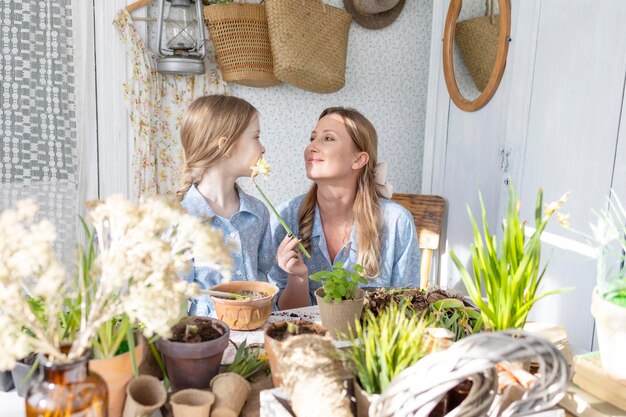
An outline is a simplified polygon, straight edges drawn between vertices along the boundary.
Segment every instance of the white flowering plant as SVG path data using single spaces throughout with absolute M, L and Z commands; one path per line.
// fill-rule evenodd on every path
M 71 362 L 82 356 L 91 348 L 106 356 L 114 356 L 122 340 L 136 327 L 148 337 L 168 337 L 172 325 L 178 321 L 183 313 L 181 307 L 187 298 L 195 296 L 199 291 L 198 287 L 181 279 L 179 275 L 190 267 L 192 258 L 206 260 L 226 278 L 230 274 L 232 258 L 220 232 L 213 229 L 202 219 L 187 214 L 178 204 L 158 198 L 148 198 L 135 205 L 117 195 L 102 201 L 89 202 L 87 221 L 94 229 L 86 227 L 88 244 L 79 250 L 76 280 L 72 283 L 53 249 L 56 233 L 54 226 L 46 220 L 36 221 L 37 207 L 31 200 L 18 202 L 16 208 L 6 210 L 0 214 L 0 370 L 11 369 L 17 360 L 32 352 L 44 353 L 52 360 L 59 363 Z

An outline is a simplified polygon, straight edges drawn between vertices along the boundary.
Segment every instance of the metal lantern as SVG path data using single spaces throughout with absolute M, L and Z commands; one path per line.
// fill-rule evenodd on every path
M 159 0 L 158 33 L 158 55 L 157 70 L 161 73 L 170 73 L 192 75 L 205 73 L 205 68 L 203 60 L 205 56 L 205 33 L 202 18 L 202 0 Z M 166 17 L 164 19 L 165 6 L 166 1 L 171 3 Z

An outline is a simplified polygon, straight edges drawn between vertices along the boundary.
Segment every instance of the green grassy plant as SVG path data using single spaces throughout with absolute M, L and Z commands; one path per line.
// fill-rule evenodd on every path
M 538 295 L 537 291 L 545 272 L 545 266 L 540 270 L 541 250 L 541 236 L 551 216 L 561 208 L 567 197 L 567 193 L 558 202 L 548 205 L 544 215 L 543 210 L 543 194 L 541 189 L 538 190 L 535 208 L 535 231 L 527 240 L 525 234 L 525 223 L 520 222 L 519 213 L 520 200 L 510 184 L 506 220 L 503 226 L 503 238 L 499 246 L 496 237 L 489 230 L 486 218 L 486 211 L 482 197 L 479 193 L 482 222 L 482 235 L 471 210 L 467 207 L 474 235 L 474 242 L 471 246 L 472 275 L 466 268 L 452 250 L 450 256 L 458 269 L 469 295 L 481 312 L 486 328 L 497 331 L 513 328 L 522 328 L 534 303 L 549 295 L 561 292 L 568 289 L 559 289 Z M 486 301 L 482 299 L 485 292 Z
M 353 364 L 356 376 L 363 389 L 370 393 L 381 393 L 395 377 L 403 370 L 414 364 L 426 354 L 423 341 L 425 331 L 429 324 L 429 320 L 423 315 L 416 315 L 408 313 L 406 304 L 399 306 L 393 302 L 381 312 L 377 317 L 368 309 L 364 316 L 362 322 L 356 321 L 354 335 L 350 328 L 353 345 L 347 350 L 346 354 Z
M 258 350 L 247 346 L 245 339 L 238 347 L 232 340 L 231 342 L 236 348 L 236 354 L 233 363 L 227 367 L 227 371 L 239 374 L 244 378 L 250 380 L 257 372 L 266 367 L 267 361 L 260 356 Z

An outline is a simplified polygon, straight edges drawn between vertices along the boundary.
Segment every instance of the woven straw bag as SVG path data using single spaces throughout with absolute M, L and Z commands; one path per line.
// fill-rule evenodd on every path
M 349 30 L 352 17 L 345 10 L 327 5 L 321 0 L 266 0 L 267 16 L 274 63 L 274 73 L 279 80 L 305 90 L 320 93 L 331 93 L 339 90 L 345 85 L 345 72 Z
M 261 4 L 235 3 L 215 4 L 204 7 L 204 16 L 216 53 L 217 60 L 222 72 L 223 80 L 253 87 L 268 87 L 280 84 L 279 80 L 274 76 L 273 65 L 273 60 L 269 36 L 265 5 Z
M 486 8 L 485 15 L 483 16 L 462 21 L 457 23 L 454 36 L 464 61 L 476 86 L 479 91 L 483 91 L 489 80 L 495 63 L 498 48 L 499 28 L 499 15 L 493 15 L 494 11 L 493 0 L 486 0 Z

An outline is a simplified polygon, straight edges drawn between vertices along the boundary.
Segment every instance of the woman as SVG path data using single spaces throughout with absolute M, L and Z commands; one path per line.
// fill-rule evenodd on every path
M 314 292 L 321 284 L 308 280 L 309 275 L 321 270 L 330 270 L 334 262 L 343 262 L 346 269 L 351 269 L 358 264 L 363 266 L 372 286 L 419 286 L 419 250 L 412 215 L 404 208 L 389 200 L 392 192 L 383 179 L 377 178 L 377 141 L 376 131 L 371 122 L 356 110 L 338 107 L 323 110 L 304 153 L 307 177 L 315 182 L 308 193 L 282 204 L 278 210 L 297 236 L 287 236 L 281 225 L 273 219 L 272 225 L 277 264 L 271 269 L 269 277 L 282 289 L 278 304 L 280 309 L 297 308 L 315 303 Z M 304 258 L 297 250 L 298 238 L 311 255 L 310 259 Z

